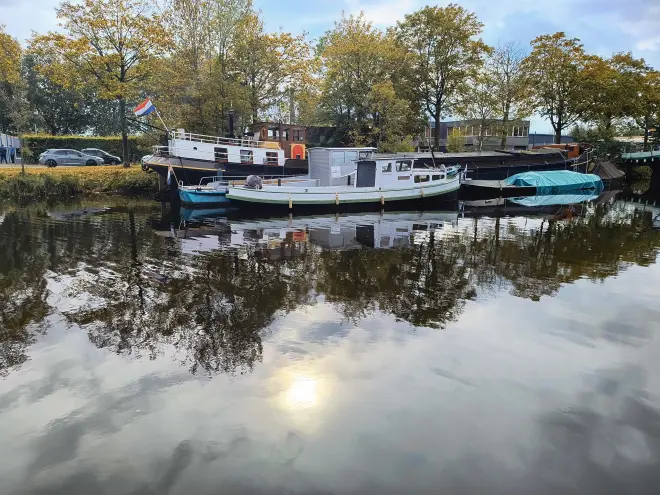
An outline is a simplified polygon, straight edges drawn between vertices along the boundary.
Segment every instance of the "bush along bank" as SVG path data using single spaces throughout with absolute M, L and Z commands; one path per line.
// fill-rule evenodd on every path
M 100 167 L 57 169 L 36 169 L 26 168 L 25 174 L 21 173 L 21 168 L 0 168 L 0 199 L 17 201 L 22 203 L 35 200 L 63 200 L 75 196 L 102 193 L 132 196 L 152 194 L 158 190 L 158 175 L 154 173 L 144 173 L 139 166 L 134 165 L 130 168 L 105 166 Z

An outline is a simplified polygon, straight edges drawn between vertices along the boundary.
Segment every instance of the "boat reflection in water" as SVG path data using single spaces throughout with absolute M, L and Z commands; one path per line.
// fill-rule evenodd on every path
M 223 216 L 228 212 L 224 209 L 190 210 L 182 209 L 180 228 L 157 232 L 161 235 L 178 238 L 183 252 L 194 252 L 240 246 L 263 246 L 273 253 L 280 249 L 283 253 L 299 247 L 299 243 L 307 243 L 325 249 L 346 249 L 358 247 L 366 247 L 379 249 L 408 246 L 412 244 L 427 241 L 431 234 L 438 236 L 445 235 L 455 229 L 458 223 L 458 212 L 394 212 L 353 215 L 334 215 L 255 220 L 229 220 Z

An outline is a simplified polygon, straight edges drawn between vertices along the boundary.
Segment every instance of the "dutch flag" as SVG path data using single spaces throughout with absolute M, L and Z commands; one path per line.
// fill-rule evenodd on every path
M 156 108 L 148 97 L 144 102 L 137 106 L 134 110 L 134 114 L 138 117 L 142 116 L 146 116 L 156 110 Z

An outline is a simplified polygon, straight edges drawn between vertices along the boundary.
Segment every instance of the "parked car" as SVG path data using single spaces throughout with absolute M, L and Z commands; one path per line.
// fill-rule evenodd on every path
M 95 156 L 103 159 L 103 164 L 117 165 L 123 162 L 120 157 L 112 155 L 100 149 L 88 148 L 81 151 L 86 154 Z
M 54 167 L 58 165 L 69 166 L 86 166 L 103 165 L 103 159 L 74 150 L 70 149 L 48 149 L 39 156 L 39 163 L 50 167 Z

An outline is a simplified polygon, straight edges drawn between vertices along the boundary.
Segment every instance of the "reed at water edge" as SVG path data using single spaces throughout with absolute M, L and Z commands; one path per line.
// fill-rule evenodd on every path
M 158 190 L 158 175 L 154 173 L 144 173 L 138 164 L 128 168 L 121 166 L 110 166 L 63 168 L 26 168 L 24 175 L 20 167 L 0 168 L 0 199 L 6 199 L 22 202 L 37 200 L 63 200 L 77 196 L 95 194 L 116 194 L 132 196 L 149 194 Z

